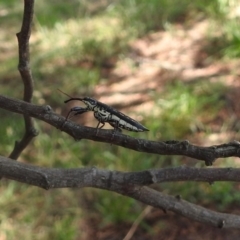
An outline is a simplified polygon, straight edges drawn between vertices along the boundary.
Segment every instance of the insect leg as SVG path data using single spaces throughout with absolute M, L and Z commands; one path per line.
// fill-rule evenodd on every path
M 119 122 L 109 122 L 109 123 L 114 129 L 113 128 L 113 133 L 111 139 L 112 141 L 114 137 L 116 132 L 122 132 L 122 131 L 119 126 Z
M 96 136 L 98 135 L 98 129 L 100 129 L 104 127 L 105 123 L 103 122 L 104 123 L 100 122 L 99 120 L 97 127 L 95 128 L 97 129 Z M 99 128 L 100 123 L 102 123 L 102 126 L 100 127 Z
M 72 110 L 70 110 L 67 115 L 64 122 L 63 123 L 60 128 L 61 129 L 62 129 L 66 122 L 69 118 L 69 117 L 72 112 Z
M 114 129 L 114 131 L 122 132 L 121 128 L 117 125 L 119 124 L 115 124 L 117 123 L 113 121 L 108 121 L 108 122 Z
M 67 120 L 71 118 L 70 116 L 72 112 L 75 112 L 74 115 L 82 114 L 83 113 L 89 111 L 87 108 L 78 107 L 74 107 L 72 108 L 71 108 L 67 115 L 65 120 L 60 129 L 62 129 L 62 128 L 66 122 Z
M 70 110 L 75 112 L 74 116 L 75 115 L 76 115 L 84 113 L 88 111 L 89 111 L 89 109 L 80 107 L 75 107 Z
M 78 107 L 75 107 L 71 108 L 67 115 L 66 120 L 67 121 L 68 120 L 71 113 L 74 112 L 75 112 L 74 115 L 82 114 L 83 113 L 88 111 L 88 109 L 86 108 Z

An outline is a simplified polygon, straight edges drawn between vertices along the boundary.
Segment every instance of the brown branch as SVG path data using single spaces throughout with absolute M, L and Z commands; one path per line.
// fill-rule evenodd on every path
M 163 155 L 182 155 L 205 161 L 206 165 L 212 165 L 215 159 L 220 158 L 224 158 L 234 156 L 240 157 L 240 142 L 235 141 L 224 144 L 206 147 L 197 146 L 191 144 L 187 141 L 161 141 L 163 142 L 152 141 L 130 137 L 119 132 L 116 132 L 113 137 L 113 130 L 106 130 L 98 129 L 98 133 L 96 137 L 96 129 L 82 126 L 70 121 L 65 122 L 65 118 L 53 112 L 50 106 L 40 106 L 0 95 L 0 108 L 2 108 L 14 112 L 27 115 L 44 121 L 57 128 L 59 128 L 70 135 L 77 140 L 86 139 L 113 144 L 137 151 Z
M 34 8 L 34 0 L 24 0 L 24 11 L 22 24 L 21 31 L 17 35 L 18 42 L 19 48 L 19 60 L 18 69 L 24 84 L 24 93 L 23 100 L 27 102 L 31 102 L 33 94 L 33 79 L 30 67 L 29 41 L 31 33 L 31 28 L 33 16 Z M 20 141 L 16 141 L 14 148 L 9 157 L 16 160 L 24 149 L 37 134 L 37 130 L 34 128 L 34 124 L 32 119 L 29 115 L 24 115 L 25 129 L 25 133 L 23 137 Z
M 10 159 L 0 156 L 0 175 L 10 179 L 47 189 L 56 188 L 75 188 L 92 187 L 112 191 L 135 199 L 151 206 L 162 209 L 165 211 L 171 211 L 193 220 L 217 227 L 222 228 L 235 228 L 240 229 L 240 216 L 212 211 L 194 204 L 188 202 L 177 197 L 169 196 L 145 186 L 140 186 L 129 180 L 128 175 L 136 173 L 127 173 L 98 169 L 94 167 L 90 168 L 67 169 L 45 168 L 30 165 L 10 160 Z M 225 178 L 229 175 L 228 169 L 225 169 Z M 188 180 L 193 180 L 195 175 L 191 174 Z M 201 169 L 205 171 L 210 169 Z M 174 168 L 172 173 L 174 173 Z

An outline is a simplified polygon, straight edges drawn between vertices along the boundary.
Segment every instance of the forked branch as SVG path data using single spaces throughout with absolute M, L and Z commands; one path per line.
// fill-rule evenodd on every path
M 128 173 L 98 169 L 93 167 L 91 168 L 66 169 L 44 168 L 14 161 L 0 156 L 0 175 L 10 179 L 47 189 L 56 188 L 75 188 L 92 187 L 112 191 L 135 199 L 151 206 L 162 209 L 166 212 L 171 211 L 188 218 L 197 221 L 220 228 L 233 228 L 240 229 L 240 216 L 235 215 L 233 214 L 219 213 L 191 203 L 181 199 L 179 196 L 177 197 L 170 196 L 157 191 L 149 187 L 144 186 L 133 181 L 135 173 Z M 174 172 L 178 174 L 184 169 L 178 168 L 172 170 L 170 175 L 174 176 Z M 141 174 L 143 178 L 147 171 L 138 172 L 139 178 Z M 192 173 L 188 180 L 194 180 L 194 176 Z M 228 169 L 225 169 L 225 177 L 229 174 Z M 155 170 L 155 175 L 161 174 L 162 169 L 159 173 Z M 200 169 L 204 171 L 209 169 Z M 189 171 L 194 170 L 190 168 Z M 148 185 L 152 183 L 153 182 L 149 182 Z

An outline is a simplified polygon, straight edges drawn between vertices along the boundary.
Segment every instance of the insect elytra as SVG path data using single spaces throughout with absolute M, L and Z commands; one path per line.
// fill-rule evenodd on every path
M 116 130 L 121 131 L 121 129 L 137 132 L 149 131 L 147 128 L 140 123 L 126 115 L 107 105 L 101 102 L 100 102 L 93 98 L 88 97 L 85 97 L 81 98 L 71 98 L 65 101 L 65 103 L 69 102 L 74 100 L 81 101 L 86 105 L 86 108 L 80 107 L 79 106 L 71 108 L 67 116 L 67 120 L 71 112 L 74 112 L 74 116 L 75 115 L 81 114 L 85 112 L 92 111 L 94 112 L 94 116 L 98 121 L 98 123 L 97 128 L 102 128 L 105 124 L 106 122 L 110 124 Z M 102 126 L 100 127 L 99 126 L 101 122 Z

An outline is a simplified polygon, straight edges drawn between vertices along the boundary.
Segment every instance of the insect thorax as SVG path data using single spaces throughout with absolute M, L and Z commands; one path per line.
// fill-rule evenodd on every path
M 99 121 L 103 123 L 103 122 L 107 122 L 112 118 L 112 114 L 103 108 L 98 106 L 95 106 L 93 109 L 94 113 L 94 117 Z
M 94 109 L 97 105 L 97 101 L 94 99 L 89 97 L 85 97 L 82 101 L 86 104 L 87 108 L 88 109 L 94 111 Z

